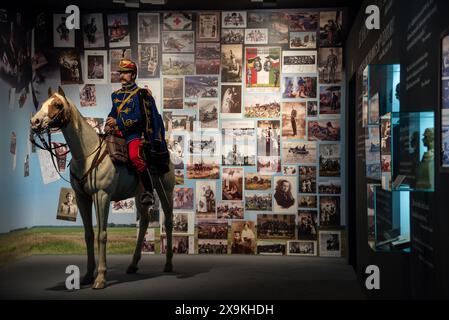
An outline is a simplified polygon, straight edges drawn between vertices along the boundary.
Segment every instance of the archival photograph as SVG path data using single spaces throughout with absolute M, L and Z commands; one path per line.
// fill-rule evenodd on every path
M 173 211 L 173 234 L 177 235 L 182 234 L 180 235 L 194 234 L 194 213 L 185 211 Z M 160 215 L 161 234 L 166 235 L 165 220 L 165 213 Z
M 218 130 L 218 100 L 200 100 L 198 104 L 199 108 L 199 113 L 200 125 L 202 130 Z
M 273 184 L 275 188 L 274 199 L 274 206 L 273 211 L 276 213 L 292 213 L 296 214 L 298 206 L 298 181 L 296 176 L 275 176 L 274 179 Z M 293 219 L 294 222 L 294 216 Z
M 183 109 L 183 99 L 184 79 L 180 77 L 178 78 L 163 78 L 163 101 L 164 109 Z
M 318 219 L 316 210 L 298 210 L 298 240 L 317 240 L 318 232 Z
M 74 222 L 76 222 L 77 215 L 78 211 L 78 207 L 77 205 L 74 191 L 70 188 L 61 188 L 60 190 L 58 206 L 57 215 L 56 219 L 60 220 L 64 220 Z
M 198 222 L 198 239 L 215 239 L 228 240 L 228 221 L 208 220 Z
M 66 22 L 67 14 L 53 14 L 53 45 L 56 49 L 58 47 L 71 48 L 75 48 L 75 30 L 69 30 L 66 26 Z
M 330 120 L 308 121 L 308 141 L 340 141 L 340 120 L 334 120 L 328 119 Z
M 280 115 L 280 102 L 279 95 L 273 94 L 261 93 L 263 94 L 245 94 L 245 99 L 244 104 L 245 108 L 244 115 L 247 118 L 278 118 Z
M 197 14 L 197 41 L 200 42 L 202 41 L 207 42 L 218 42 L 220 39 L 220 12 L 201 12 Z
M 221 182 L 222 188 L 222 200 L 243 200 L 243 176 L 244 172 L 243 168 L 222 168 Z
M 81 69 L 82 71 L 79 55 L 75 49 L 66 49 L 60 51 L 59 60 L 60 74 L 61 84 L 79 84 L 83 83 L 83 79 Z
M 214 74 L 218 75 L 220 72 L 221 47 L 220 43 L 196 43 L 196 49 L 195 54 L 196 62 L 196 74 Z
M 81 107 L 92 107 L 97 105 L 96 98 L 96 89 L 95 85 L 91 84 L 80 85 L 80 103 Z
M 245 38 L 244 43 L 247 45 L 259 45 L 268 44 L 268 29 L 264 28 L 259 28 L 257 29 L 245 29 Z
M 245 29 L 222 29 L 222 34 L 221 43 L 224 44 L 243 44 L 245 39 Z
M 107 50 L 100 50 L 96 51 L 90 50 L 84 50 L 84 70 L 86 70 L 85 77 L 85 83 L 92 84 L 107 84 L 107 73 L 106 69 L 107 63 Z
M 288 76 L 286 77 L 282 77 L 282 97 L 285 99 L 295 99 L 299 98 L 304 99 L 317 99 L 317 77 Z
M 224 11 L 221 13 L 222 17 L 222 28 L 246 28 L 247 26 L 247 12 L 245 11 Z
M 340 227 L 341 223 L 340 219 L 340 196 L 320 196 L 319 202 L 321 203 L 319 207 L 320 211 L 319 215 L 320 219 L 320 226 L 321 228 L 325 227 L 334 228 Z
M 159 13 L 140 13 L 140 11 L 137 15 L 138 23 L 137 21 L 138 29 L 138 43 L 154 43 L 158 44 L 160 41 L 159 33 L 160 35 L 160 22 Z
M 319 231 L 319 255 L 322 257 L 341 257 L 341 231 Z
M 258 173 L 245 173 L 245 189 L 248 190 L 270 190 L 271 188 L 271 184 L 272 176 L 268 175 L 262 175 Z
M 84 46 L 85 49 L 92 48 L 101 48 L 105 47 L 104 31 L 103 24 L 103 15 L 100 13 L 93 13 L 91 14 L 86 14 L 82 15 L 82 26 L 81 26 L 83 34 Z
M 317 167 L 315 166 L 299 166 L 299 192 L 303 194 L 316 194 L 317 178 L 316 180 L 317 174 Z
M 295 215 L 289 214 L 257 214 L 257 239 L 279 239 L 292 240 L 296 238 L 295 231 Z
M 130 33 L 128 17 L 128 13 L 120 13 L 118 14 L 113 14 L 107 15 L 108 38 L 109 40 L 109 48 L 126 47 L 130 47 Z
M 155 44 L 138 44 L 138 62 L 139 68 L 138 70 L 140 79 L 145 78 L 159 78 L 160 68 L 160 62 L 159 45 Z
M 317 148 L 315 142 L 283 142 L 282 155 L 283 153 L 283 164 L 288 165 L 293 165 L 298 164 L 305 165 L 310 164 L 315 165 L 317 158 Z
M 300 194 L 299 196 L 298 203 L 298 207 L 302 209 L 316 209 L 317 207 L 317 196 L 313 195 L 314 196 L 308 195 L 304 195 Z
M 187 160 L 187 179 L 218 179 L 219 177 L 220 170 L 219 157 L 193 156 L 189 156 Z
M 288 241 L 287 244 L 287 255 L 308 256 L 317 256 L 317 241 Z
M 254 221 L 233 221 L 231 225 L 231 238 L 232 236 L 231 245 L 231 254 L 256 254 L 256 230 Z
M 290 49 L 316 49 L 317 45 L 317 36 L 316 32 L 290 32 Z
M 307 12 L 309 11 L 301 12 L 292 12 L 288 11 L 287 16 L 289 23 L 289 27 L 290 31 L 317 31 L 319 26 L 319 12 Z
M 221 81 L 227 83 L 241 83 L 242 79 L 242 64 L 243 60 L 242 53 L 242 44 L 227 44 L 221 46 Z
M 176 187 L 174 188 L 173 197 L 173 209 L 180 209 L 193 210 L 193 199 L 194 197 L 193 192 L 193 188 L 180 187 Z
M 194 74 L 195 68 L 195 63 L 194 54 L 173 54 L 164 53 L 162 56 L 162 75 L 190 75 Z
M 320 115 L 339 115 L 341 112 L 341 86 L 320 86 Z
M 185 98 L 218 98 L 218 76 L 185 76 Z
M 229 220 L 234 219 L 244 219 L 244 206 L 243 201 L 231 201 L 227 200 L 229 201 L 217 201 L 217 219 L 225 219 Z
M 216 219 L 216 181 L 209 181 L 205 180 L 203 181 L 196 181 L 196 187 L 195 189 L 196 195 L 195 199 L 196 203 L 196 215 L 197 219 Z
M 280 157 L 274 156 L 268 156 L 270 157 L 264 156 L 260 156 L 258 157 L 257 158 L 257 171 L 261 173 L 272 174 L 280 173 L 281 171 L 281 161 Z
M 320 11 L 320 47 L 338 46 L 342 46 L 342 11 Z
M 124 199 L 126 200 L 116 201 L 111 201 L 111 213 L 116 214 L 128 214 L 135 213 L 136 211 L 136 207 L 135 198 Z
M 258 145 L 257 154 L 259 156 L 280 156 L 280 134 L 280 120 L 269 120 L 265 121 L 260 119 L 257 123 L 257 147 Z
M 192 31 L 162 31 L 162 51 L 165 53 L 193 53 L 195 45 L 194 32 Z
M 260 240 L 258 241 L 257 242 L 257 254 L 264 255 L 276 255 L 280 256 L 285 255 L 286 249 L 286 245 L 285 241 L 278 241 L 272 240 L 268 241 Z
M 226 238 L 226 240 L 204 239 L 199 239 L 198 242 L 198 254 L 227 254 L 228 252 L 228 243 Z
M 164 13 L 163 14 L 163 31 L 179 31 L 192 30 L 193 28 L 193 17 L 192 13 L 178 12 L 166 12 Z
M 240 117 L 242 110 L 242 85 L 221 85 L 221 117 Z
M 341 173 L 341 167 L 340 163 L 341 159 L 340 148 L 340 144 L 320 144 L 319 149 L 319 177 L 339 177 Z
M 342 48 L 319 48 L 319 69 L 318 67 L 319 74 L 319 80 L 320 84 L 337 84 L 342 82 L 342 62 L 343 64 Z
M 246 194 L 245 192 L 245 209 L 248 211 L 271 211 L 272 209 L 272 195 L 273 194 L 264 192 L 252 193 L 247 192 Z

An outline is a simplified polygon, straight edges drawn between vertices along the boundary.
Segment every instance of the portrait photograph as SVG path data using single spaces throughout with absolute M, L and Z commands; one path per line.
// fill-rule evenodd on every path
M 282 136 L 283 140 L 304 140 L 306 137 L 306 102 L 281 102 L 282 118 Z
M 194 199 L 193 188 L 179 187 L 175 187 L 173 193 L 173 209 L 189 210 L 193 210 L 194 203 Z
M 73 189 L 69 188 L 61 188 L 60 191 L 58 205 L 57 214 L 56 219 L 60 220 L 64 220 L 74 222 L 76 222 L 78 210 L 77 201 L 76 203 L 75 193 Z
M 195 70 L 195 63 L 194 54 L 173 54 L 164 53 L 162 56 L 162 75 L 193 75 Z
M 296 176 L 275 176 L 273 182 L 275 188 L 274 197 L 274 204 L 273 209 L 274 213 L 291 213 L 296 214 L 298 206 L 298 181 Z
M 66 25 L 66 19 L 68 16 L 68 14 L 53 14 L 53 46 L 56 48 L 75 48 L 75 29 L 69 30 Z
M 281 134 L 280 129 L 280 120 L 261 120 L 257 122 L 257 156 L 280 156 L 280 138 Z
M 90 84 L 107 84 L 108 81 L 107 76 L 107 69 L 106 71 L 107 63 L 107 50 L 99 50 L 95 51 L 91 50 L 84 50 L 84 70 L 86 70 L 85 75 L 85 83 Z
M 75 49 L 66 49 L 60 51 L 59 60 L 58 59 L 60 70 L 60 74 L 61 84 L 83 84 L 82 70 L 80 61 L 80 57 Z
M 296 238 L 295 231 L 295 215 L 289 214 L 257 214 L 257 239 L 278 239 L 293 240 Z
M 153 43 L 158 44 L 160 41 L 160 20 L 159 13 L 140 13 L 140 11 L 137 15 L 138 35 L 138 43 Z
M 342 48 L 319 48 L 319 65 L 318 69 L 319 73 L 319 84 L 337 84 L 342 82 L 343 62 Z
M 319 255 L 322 257 L 341 257 L 341 231 L 319 231 Z
M 318 234 L 318 216 L 316 210 L 298 210 L 297 220 L 298 222 L 298 240 L 317 240 Z
M 287 244 L 287 255 L 298 256 L 317 256 L 317 241 L 288 241 Z
M 196 215 L 197 219 L 216 219 L 216 197 L 217 193 L 216 188 L 216 181 L 205 181 L 196 181 L 196 187 L 195 189 L 196 195 L 195 199 L 196 203 Z
M 226 200 L 222 200 L 224 201 L 217 201 L 217 219 L 235 220 L 236 219 L 244 219 L 244 206 L 243 201 L 238 201 L 230 200 L 232 201 Z
M 197 15 L 197 41 L 200 42 L 202 41 L 207 42 L 218 42 L 220 39 L 220 12 L 199 12 Z
M 245 195 L 245 210 L 250 211 L 271 211 L 272 209 L 272 195 L 271 193 L 263 192 L 252 193 L 246 192 Z
M 231 225 L 231 254 L 255 254 L 257 244 L 255 222 L 253 221 L 233 221 Z
M 126 47 L 130 47 L 130 31 L 128 17 L 128 13 L 120 13 L 118 14 L 113 14 L 107 15 L 108 38 L 109 42 L 109 48 Z
M 315 164 L 317 159 L 317 148 L 316 143 L 312 142 L 283 142 L 282 147 L 282 152 L 283 156 L 282 157 L 284 165 L 296 165 L 294 164 L 300 165 Z
M 317 51 L 288 51 L 284 50 L 282 53 L 282 74 L 289 73 L 317 73 Z
M 243 168 L 222 168 L 222 174 L 221 179 L 222 183 L 222 200 L 243 200 L 243 176 L 244 172 Z
M 340 144 L 320 144 L 319 149 L 319 177 L 339 177 L 341 173 L 341 157 L 340 148 L 341 148 Z
M 230 117 L 228 118 L 236 117 L 240 117 L 242 110 L 242 89 L 241 85 L 221 85 L 221 117 Z
M 100 13 L 93 13 L 91 14 L 86 14 L 82 15 L 82 23 L 81 30 L 82 28 L 84 47 L 85 49 L 92 48 L 105 48 L 105 41 L 103 23 L 103 15 Z
M 247 26 L 247 12 L 245 11 L 223 11 L 222 13 L 221 11 L 222 21 L 222 28 L 246 28 Z
M 245 173 L 245 190 L 270 190 L 271 188 L 272 175 L 262 175 L 258 173 Z
M 247 91 L 258 92 L 279 92 L 280 88 L 280 79 L 281 47 L 265 47 L 245 47 L 245 83 Z

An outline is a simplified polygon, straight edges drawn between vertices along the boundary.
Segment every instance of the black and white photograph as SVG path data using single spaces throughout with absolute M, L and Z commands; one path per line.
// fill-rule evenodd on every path
M 245 38 L 244 43 L 247 45 L 259 45 L 268 44 L 268 29 L 264 28 L 258 28 L 256 29 L 245 29 Z
M 199 42 L 203 41 L 204 42 L 218 42 L 220 39 L 220 12 L 206 12 L 204 11 L 197 14 L 197 28 L 196 32 L 197 36 L 197 41 Z
M 251 144 L 239 143 L 230 144 L 228 140 L 227 142 L 223 142 L 222 149 L 222 165 L 233 166 L 254 166 L 256 159 L 256 152 L 257 148 L 255 143 Z
M 218 75 L 220 72 L 221 47 L 220 43 L 196 43 L 195 56 L 196 70 L 196 74 L 213 74 Z
M 281 83 L 282 98 L 287 99 L 299 99 L 297 98 L 306 99 L 317 99 L 317 77 L 290 76 L 282 77 Z
M 318 234 L 318 218 L 316 210 L 298 210 L 298 240 L 317 240 Z
M 317 73 L 317 51 L 309 51 L 305 50 L 303 51 L 282 51 L 282 74 L 291 73 Z
M 231 225 L 231 254 L 256 254 L 256 247 L 257 243 L 256 234 L 255 221 L 233 221 Z
M 155 78 L 159 77 L 160 73 L 160 60 L 159 45 L 155 44 L 138 44 L 138 63 L 139 67 L 138 72 L 139 79 L 150 78 Z
M 188 150 L 190 154 L 201 155 L 213 157 L 220 155 L 220 140 L 219 133 L 215 132 L 207 133 L 209 132 L 203 132 L 199 133 L 195 132 L 190 137 L 188 146 Z
M 183 109 L 183 100 L 184 84 L 184 80 L 182 77 L 172 78 L 167 78 L 163 77 L 163 103 L 164 109 Z
M 342 82 L 342 74 L 343 70 L 342 63 L 343 63 L 342 48 L 319 48 L 319 61 L 318 65 L 319 77 L 319 84 L 338 84 Z
M 61 84 L 83 84 L 82 70 L 79 56 L 77 51 L 73 49 L 64 49 L 66 50 L 61 50 L 58 62 L 59 62 L 60 72 Z
M 317 167 L 315 166 L 299 166 L 299 192 L 303 194 L 315 194 L 317 189 L 316 190 L 317 184 Z
M 273 198 L 274 198 L 274 204 L 273 209 L 274 213 L 292 213 L 296 214 L 298 206 L 298 181 L 297 176 L 275 176 L 273 182 L 275 190 Z
M 339 115 L 341 112 L 341 86 L 320 86 L 320 115 Z
M 243 53 L 241 44 L 234 44 L 230 45 L 221 45 L 221 81 L 227 83 L 242 83 L 242 71 Z
M 315 32 L 290 32 L 290 40 L 289 46 L 290 44 L 290 49 L 316 49 L 317 47 L 317 33 Z
M 195 48 L 195 40 L 193 31 L 162 31 L 162 52 L 167 53 L 193 53 Z
M 138 31 L 138 43 L 153 43 L 158 44 L 160 41 L 160 28 L 159 30 L 160 22 L 160 18 L 159 13 L 138 13 L 137 15 L 138 23 L 137 21 Z
M 221 117 L 230 117 L 228 118 L 237 117 L 241 117 L 242 107 L 242 85 L 221 85 L 221 108 L 220 113 Z
M 188 211 L 173 211 L 173 234 L 178 235 L 194 235 L 194 212 Z M 165 221 L 165 214 L 161 214 L 160 217 L 161 234 L 164 235 L 166 234 Z
M 284 241 L 266 240 L 261 240 L 257 241 L 257 254 L 264 255 L 275 255 L 280 256 L 285 255 L 286 249 L 286 243 L 284 239 Z
M 204 239 L 199 239 L 198 242 L 198 254 L 215 254 L 213 255 L 222 254 L 227 254 L 228 252 L 228 242 L 226 238 L 226 240 Z
M 107 51 L 105 50 L 99 50 L 95 51 L 91 50 L 84 50 L 84 61 L 85 79 L 85 83 L 90 84 L 107 84 Z
M 222 21 L 222 28 L 246 28 L 247 26 L 247 12 L 245 11 L 223 11 L 222 13 L 221 11 Z
M 284 165 L 299 165 L 297 164 L 305 165 L 309 165 L 307 164 L 313 165 L 316 163 L 317 155 L 317 147 L 315 142 L 283 142 L 282 147 L 282 157 Z
M 330 120 L 308 121 L 308 141 L 340 141 L 340 120 L 328 119 Z
M 228 168 L 224 167 L 226 168 L 222 168 L 221 182 L 222 188 L 222 193 L 221 200 L 243 200 L 243 178 L 244 172 L 243 168 Z
M 299 194 L 298 203 L 298 207 L 302 209 L 316 209 L 317 207 L 317 196 L 313 195 L 307 195 Z
M 220 161 L 219 157 L 194 156 L 189 156 L 187 163 L 187 179 L 219 179 L 220 171 L 220 165 L 219 161 Z
M 194 123 L 197 121 L 197 115 L 190 110 L 188 111 L 178 110 L 173 111 L 163 111 L 163 116 L 164 126 L 168 134 L 168 135 L 173 134 L 184 134 L 187 132 L 193 132 Z
M 295 233 L 295 215 L 289 214 L 257 214 L 257 239 L 278 239 L 293 240 L 296 238 Z
M 194 203 L 194 199 L 193 188 L 181 187 L 176 187 L 174 188 L 173 197 L 173 209 L 189 210 L 193 210 Z
M 269 22 L 269 16 L 268 12 L 259 10 L 257 11 L 251 11 L 247 12 L 247 27 L 250 28 L 262 28 L 267 26 Z
M 120 83 L 120 75 L 118 71 L 119 65 L 121 59 L 132 59 L 131 53 L 131 49 L 129 48 L 124 48 L 122 49 L 113 49 L 109 50 L 110 57 L 109 61 L 110 65 L 110 82 L 113 83 Z
M 340 227 L 341 223 L 340 218 L 341 220 L 340 213 L 340 196 L 319 196 L 319 206 L 320 228 L 336 228 Z
M 236 219 L 244 219 L 244 206 L 243 201 L 233 201 L 225 200 L 223 201 L 217 201 L 217 219 L 235 220 Z
M 167 146 L 170 153 L 170 158 L 175 167 L 175 169 L 183 169 L 184 167 L 185 145 L 185 136 L 183 135 L 177 135 L 171 134 L 168 139 Z
M 341 159 L 340 148 L 341 148 L 340 144 L 320 144 L 319 149 L 319 177 L 339 177 L 341 174 Z
M 341 46 L 343 39 L 342 29 L 342 11 L 320 11 L 320 47 Z
M 298 256 L 317 256 L 317 242 L 315 241 L 288 241 L 287 244 L 287 255 Z
M 128 13 L 121 13 L 119 14 L 113 14 L 107 15 L 108 39 L 109 44 L 109 48 L 126 47 L 130 47 L 130 33 L 128 17 Z
M 83 35 L 84 47 L 85 49 L 94 48 L 101 48 L 105 47 L 105 39 L 103 23 L 103 13 L 93 13 L 91 14 L 86 14 L 82 15 L 82 27 L 81 25 Z
M 163 15 L 163 31 L 184 31 L 193 29 L 193 14 L 185 12 L 164 12 Z
M 218 98 L 218 76 L 185 76 L 185 98 Z
M 278 120 L 261 120 L 257 122 L 257 156 L 280 156 L 280 146 L 281 142 L 280 121 Z
M 84 85 L 80 85 L 80 103 L 81 107 L 93 107 L 97 105 L 96 98 L 96 88 L 94 84 L 86 84 Z
M 173 236 L 172 243 L 172 252 L 175 254 L 194 254 L 194 236 L 186 236 L 176 235 L 178 236 Z M 161 254 L 166 254 L 167 250 L 167 237 L 162 235 L 161 236 L 160 246 L 161 250 Z
M 245 190 L 270 190 L 272 185 L 271 183 L 272 179 L 272 175 L 263 175 L 259 173 L 245 173 Z
M 213 239 L 228 240 L 228 221 L 210 220 L 198 221 L 198 239 Z
M 68 14 L 53 14 L 53 46 L 56 48 L 75 48 L 75 29 L 69 30 L 66 25 L 66 19 L 68 16 Z
M 76 202 L 75 193 L 72 188 L 62 188 L 60 189 L 57 213 L 56 219 L 61 220 L 76 222 L 78 210 L 78 207 Z
M 223 44 L 243 44 L 245 39 L 245 29 L 236 29 L 232 28 L 234 29 L 222 29 L 221 42 Z
M 248 211 L 271 211 L 272 209 L 272 194 L 267 192 L 263 192 L 251 193 L 247 192 L 246 194 L 245 192 L 245 210 Z
M 197 219 L 216 219 L 216 202 L 217 196 L 216 185 L 216 181 L 210 180 L 204 180 L 202 181 L 196 181 L 196 186 L 195 190 L 196 194 L 195 198 L 196 204 L 196 215 Z
M 339 179 L 329 179 L 331 180 L 327 180 L 319 181 L 318 186 L 318 193 L 321 194 L 337 195 L 341 194 L 341 188 L 342 190 L 341 184 L 341 180 Z
M 319 231 L 319 255 L 322 257 L 341 257 L 341 231 Z
M 162 56 L 162 75 L 193 75 L 195 71 L 195 61 L 194 54 L 173 54 L 164 53 Z

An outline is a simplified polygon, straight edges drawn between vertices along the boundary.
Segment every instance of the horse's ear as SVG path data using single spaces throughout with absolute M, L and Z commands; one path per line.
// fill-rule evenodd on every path
M 58 88 L 58 94 L 59 94 L 65 98 L 65 94 L 63 90 L 59 85 Z
M 48 96 L 49 98 L 53 95 L 51 87 L 49 87 L 48 90 Z

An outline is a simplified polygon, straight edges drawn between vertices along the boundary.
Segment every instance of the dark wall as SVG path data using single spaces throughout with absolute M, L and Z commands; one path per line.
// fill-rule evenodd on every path
M 379 266 L 381 274 L 381 290 L 367 293 L 374 298 L 449 298 L 449 278 L 447 274 L 449 260 L 447 246 L 449 235 L 449 208 L 448 204 L 449 186 L 449 174 L 440 169 L 439 163 L 440 139 L 439 91 L 440 57 L 440 39 L 443 32 L 449 28 L 447 16 L 449 12 L 449 2 L 442 0 L 415 1 L 395 0 L 381 0 L 377 1 L 365 1 L 350 32 L 346 47 L 346 67 L 348 79 L 356 82 L 354 110 L 347 110 L 349 120 L 353 114 L 356 120 L 355 137 L 348 143 L 356 146 L 353 154 L 347 155 L 355 160 L 355 171 L 350 173 L 356 176 L 353 190 L 347 190 L 353 192 L 356 200 L 354 212 L 349 212 L 356 215 L 357 261 L 357 271 L 360 281 L 365 281 L 364 271 L 367 265 L 374 264 Z M 401 64 L 401 83 L 400 88 L 401 112 L 422 111 L 435 111 L 435 193 L 411 193 L 411 253 L 394 252 L 390 253 L 381 253 L 372 251 L 367 244 L 366 183 L 377 183 L 366 178 L 364 148 L 365 130 L 362 126 L 361 112 L 362 102 L 362 72 L 367 64 L 396 64 Z M 368 31 L 365 26 L 365 7 L 375 3 L 380 7 L 381 29 Z

